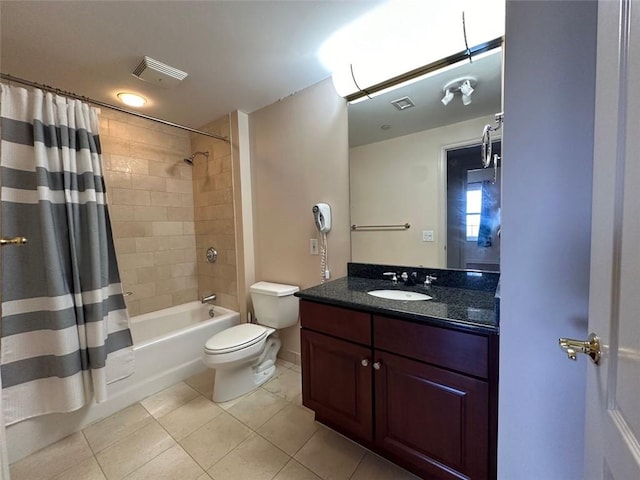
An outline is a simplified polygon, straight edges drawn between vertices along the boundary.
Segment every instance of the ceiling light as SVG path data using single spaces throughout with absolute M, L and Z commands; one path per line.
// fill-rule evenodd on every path
M 444 105 L 447 105 L 452 99 L 456 92 L 460 92 L 462 97 L 462 102 L 465 106 L 471 104 L 471 96 L 474 91 L 473 86 L 477 84 L 477 78 L 468 76 L 467 76 L 454 79 L 445 84 L 443 88 L 445 95 L 441 100 Z
M 144 106 L 147 102 L 145 98 L 139 95 L 131 93 L 125 92 L 121 92 L 117 94 L 118 98 L 125 104 L 132 107 L 140 107 Z
M 460 90 L 462 94 L 470 97 L 474 90 L 471 85 L 469 79 L 467 79 L 460 85 Z
M 441 100 L 442 104 L 446 106 L 452 100 L 454 96 L 453 92 L 449 89 L 446 89 L 446 92 L 444 96 Z

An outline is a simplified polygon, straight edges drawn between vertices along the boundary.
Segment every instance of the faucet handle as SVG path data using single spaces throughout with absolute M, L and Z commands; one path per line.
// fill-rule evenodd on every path
M 437 277 L 431 275 L 427 275 L 424 282 L 424 285 L 427 286 L 431 285 L 433 282 L 433 281 L 437 280 Z
M 407 273 L 408 272 L 403 272 L 400 277 L 405 283 L 407 281 L 409 277 Z
M 395 272 L 385 272 L 384 271 L 383 276 L 388 277 L 392 277 L 391 280 L 392 282 L 396 283 L 397 281 L 397 277 Z

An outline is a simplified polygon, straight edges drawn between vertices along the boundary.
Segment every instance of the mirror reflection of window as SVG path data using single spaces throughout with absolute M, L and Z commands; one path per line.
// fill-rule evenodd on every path
M 466 241 L 477 241 L 479 231 L 481 214 L 482 200 L 482 182 L 467 183 L 466 200 Z

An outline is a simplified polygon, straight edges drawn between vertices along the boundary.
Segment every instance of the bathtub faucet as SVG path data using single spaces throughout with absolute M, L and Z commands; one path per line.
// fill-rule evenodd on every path
M 205 295 L 201 300 L 202 304 L 214 302 L 213 301 L 217 299 L 216 294 L 211 293 L 213 294 Z

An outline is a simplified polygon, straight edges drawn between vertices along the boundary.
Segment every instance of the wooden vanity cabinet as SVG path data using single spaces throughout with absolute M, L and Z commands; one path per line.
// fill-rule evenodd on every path
M 458 331 L 306 301 L 301 301 L 303 404 L 315 412 L 317 420 L 348 436 L 426 479 L 478 479 L 495 478 L 495 412 L 497 408 L 497 385 L 494 381 L 492 351 L 497 344 L 488 336 Z

